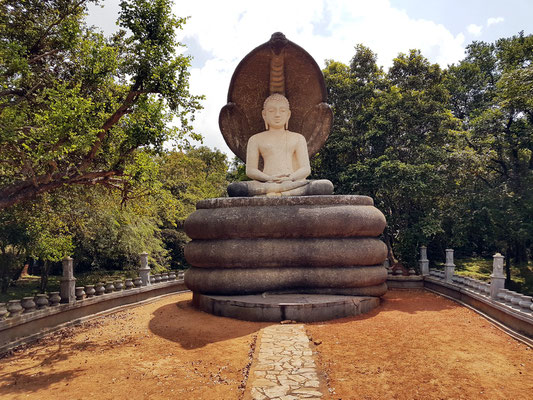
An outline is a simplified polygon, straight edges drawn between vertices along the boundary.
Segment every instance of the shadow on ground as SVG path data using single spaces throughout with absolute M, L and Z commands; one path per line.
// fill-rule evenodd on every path
M 209 344 L 246 336 L 257 332 L 264 327 L 273 324 L 269 323 L 242 321 L 229 318 L 215 316 L 198 310 L 193 307 L 190 300 L 185 300 L 172 304 L 168 304 L 159 308 L 153 313 L 153 317 L 149 324 L 149 328 L 152 333 L 171 341 L 179 343 L 185 349 L 194 349 L 203 347 Z
M 104 353 L 115 348 L 119 341 L 114 340 L 103 342 L 88 340 L 81 342 L 74 336 L 102 324 L 102 319 L 85 322 L 76 326 L 64 328 L 48 336 L 17 348 L 0 356 L 0 399 L 3 394 L 24 393 L 28 394 L 45 390 L 57 383 L 64 382 L 67 386 L 75 378 L 87 373 L 90 367 L 80 367 L 58 372 L 54 371 L 55 365 L 67 360 L 83 351 Z M 23 360 L 31 360 L 24 363 L 24 367 L 8 372 L 4 372 L 3 366 L 11 362 L 19 362 Z M 124 340 L 119 340 L 122 345 Z
M 155 311 L 148 327 L 152 333 L 171 341 L 179 343 L 185 349 L 196 349 L 212 343 L 223 341 L 252 334 L 273 323 L 264 323 L 244 321 L 223 317 L 215 316 L 198 310 L 193 307 L 190 300 L 185 300 L 172 304 L 164 305 Z M 414 314 L 421 312 L 431 312 L 455 309 L 460 306 L 452 301 L 428 302 L 427 292 L 413 290 L 409 291 L 393 291 L 388 292 L 384 297 L 380 306 L 371 312 L 359 316 L 321 322 L 317 324 L 333 324 L 372 318 L 380 313 L 395 312 Z
M 51 345 L 50 350 L 45 353 L 35 350 L 26 353 L 25 358 L 30 358 L 34 362 L 27 366 L 11 372 L 5 373 L 0 369 L 0 396 L 4 389 L 8 389 L 6 393 L 32 393 L 45 389 L 58 382 L 67 382 L 85 372 L 83 368 L 77 368 L 69 371 L 53 372 L 53 364 L 68 359 L 70 354 L 76 351 L 77 344 L 61 338 L 57 341 L 57 348 L 53 349 Z M 46 367 L 47 372 L 42 371 L 35 373 L 36 369 L 40 367 Z M 17 358 L 17 351 L 10 359 Z M 3 357 L 6 358 L 1 362 L 8 362 L 7 357 Z

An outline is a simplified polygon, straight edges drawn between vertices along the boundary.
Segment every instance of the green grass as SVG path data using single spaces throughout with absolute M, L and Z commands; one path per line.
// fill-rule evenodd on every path
M 6 302 L 13 299 L 22 299 L 23 297 L 34 296 L 39 293 L 40 280 L 40 276 L 34 276 L 30 275 L 19 279 L 13 284 L 9 287 L 6 293 L 0 293 L 0 302 Z M 47 291 L 50 292 L 55 291 L 59 291 L 60 281 L 60 276 L 49 276 L 48 286 Z
M 477 258 L 455 259 L 454 262 L 456 265 L 455 270 L 456 274 L 473 278 L 485 281 L 490 281 L 490 276 L 492 273 L 492 259 Z M 511 265 L 511 278 L 512 282 L 506 287 L 524 294 L 533 295 L 533 262 L 530 261 L 527 265 Z M 435 265 L 439 268 L 443 268 L 444 263 L 439 263 Z

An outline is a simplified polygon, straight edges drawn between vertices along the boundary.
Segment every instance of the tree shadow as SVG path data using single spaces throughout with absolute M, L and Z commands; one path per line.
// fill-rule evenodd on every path
M 0 366 L 0 399 L 2 394 L 25 393 L 33 393 L 46 389 L 59 382 L 64 382 L 68 383 L 75 378 L 87 373 L 87 368 L 80 367 L 65 371 L 54 372 L 50 369 L 56 364 L 67 360 L 71 357 L 83 351 L 96 351 L 103 352 L 115 349 L 116 345 L 115 341 L 102 342 L 86 340 L 81 342 L 73 336 L 96 325 L 94 321 L 90 321 L 77 326 L 65 328 L 51 335 L 15 349 L 2 355 L 0 365 L 6 365 L 9 361 L 32 360 L 31 364 L 13 371 L 5 372 Z
M 68 381 L 84 373 L 84 369 L 79 368 L 68 371 L 54 372 L 50 371 L 46 372 L 41 371 L 35 374 L 35 369 L 49 366 L 61 361 L 67 360 L 75 349 L 71 348 L 70 341 L 65 341 L 61 337 L 58 342 L 58 348 L 43 355 L 42 345 L 46 340 L 39 341 L 31 344 L 32 351 L 28 352 L 24 351 L 19 357 L 37 359 L 38 363 L 14 371 L 3 373 L 0 370 L 0 396 L 3 392 L 8 394 L 19 393 L 36 392 L 42 389 L 62 381 Z M 15 359 L 20 355 L 16 353 L 7 356 L 1 361 L 6 362 L 8 358 Z
M 171 341 L 179 343 L 184 349 L 189 350 L 200 348 L 209 344 L 246 336 L 254 333 L 265 327 L 277 323 L 243 321 L 225 317 L 215 316 L 196 309 L 192 305 L 192 300 L 184 300 L 177 303 L 164 305 L 153 312 L 153 317 L 149 323 L 149 330 L 156 335 Z
M 15 393 L 32 393 L 40 391 L 60 382 L 69 382 L 78 376 L 82 375 L 86 372 L 85 369 L 79 368 L 67 371 L 55 372 L 43 372 L 35 373 L 30 370 L 34 367 L 30 367 L 26 373 L 24 370 L 16 371 L 6 374 L 0 374 L 0 397 L 4 394 L 8 394 L 12 395 Z

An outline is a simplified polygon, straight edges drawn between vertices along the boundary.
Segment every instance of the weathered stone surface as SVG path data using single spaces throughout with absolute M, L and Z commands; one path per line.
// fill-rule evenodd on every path
M 334 295 L 357 296 L 374 296 L 378 297 L 382 296 L 387 292 L 388 288 L 387 283 L 383 283 L 378 285 L 363 287 L 337 288 L 306 288 L 304 293 L 311 294 L 323 294 Z M 285 291 L 285 293 L 291 293 L 290 289 L 289 291 Z
M 185 254 L 188 261 L 193 267 L 186 273 L 185 284 L 192 290 L 199 293 L 222 294 L 246 294 L 270 291 L 290 291 L 325 294 L 382 296 L 386 291 L 387 270 L 380 265 L 386 257 L 386 246 L 377 237 L 385 228 L 385 219 L 382 213 L 374 207 L 372 199 L 365 196 L 311 196 L 307 197 L 268 198 L 221 198 L 202 201 L 197 204 L 197 211 L 187 219 L 185 226 L 186 233 L 193 239 L 186 247 Z
M 325 196 L 308 196 L 276 197 L 272 198 L 262 197 L 242 198 L 238 197 L 230 198 L 217 198 L 202 200 L 196 203 L 196 209 L 234 207 L 253 207 L 276 206 L 291 206 L 302 205 L 319 206 L 324 205 L 328 206 L 339 205 L 360 205 L 373 206 L 374 204 L 372 197 L 358 195 L 329 195 Z
M 285 320 L 289 320 L 301 322 L 315 322 L 347 317 L 366 313 L 380 305 L 380 299 L 374 296 L 354 296 L 323 294 L 283 294 L 267 293 L 252 295 L 209 295 L 196 292 L 193 295 L 193 306 L 211 314 L 244 320 L 257 321 L 283 322 Z M 288 361 L 278 357 L 277 361 L 281 364 Z M 300 365 L 294 369 L 299 369 Z
M 259 239 L 200 240 L 190 241 L 185 248 L 185 257 L 190 264 L 197 267 L 224 268 L 253 268 L 276 267 L 282 268 L 301 267 L 348 267 L 360 265 L 375 265 L 380 264 L 385 260 L 387 253 L 387 246 L 377 238 L 346 238 L 268 239 Z
M 185 229 L 187 235 L 193 239 L 267 238 L 360 237 L 375 237 L 381 234 L 386 224 L 384 215 L 375 207 L 366 205 L 324 204 L 322 199 L 318 205 L 303 205 L 299 204 L 291 205 L 280 204 L 266 205 L 275 201 L 271 201 L 262 206 L 242 206 L 198 209 L 186 220 Z
M 262 330 L 258 354 L 253 364 L 251 377 L 257 377 L 248 381 L 251 388 L 250 393 L 253 400 L 271 399 L 292 400 L 307 398 L 306 393 L 311 393 L 312 386 L 312 398 L 321 398 L 319 376 L 315 366 L 307 368 L 299 368 L 295 365 L 301 365 L 304 361 L 303 353 L 308 353 L 312 356 L 312 351 L 303 325 L 272 325 Z M 267 370 L 270 374 L 262 373 Z
M 185 274 L 185 285 L 194 292 L 217 294 L 245 294 L 292 289 L 321 288 L 349 288 L 368 287 L 382 285 L 387 279 L 387 270 L 381 266 L 360 266 L 356 267 L 322 268 L 320 267 L 312 268 L 297 267 L 293 268 L 256 268 L 252 269 L 234 268 L 220 269 L 191 267 Z

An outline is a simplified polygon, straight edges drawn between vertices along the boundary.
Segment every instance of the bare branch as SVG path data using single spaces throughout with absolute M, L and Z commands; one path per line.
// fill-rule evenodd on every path
M 32 64 L 45 57 L 51 55 L 55 54 L 59 52 L 59 49 L 53 49 L 53 50 L 43 53 L 32 58 L 27 62 L 30 64 Z

